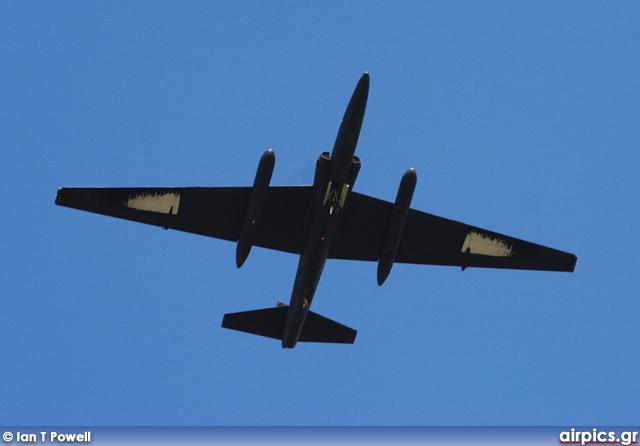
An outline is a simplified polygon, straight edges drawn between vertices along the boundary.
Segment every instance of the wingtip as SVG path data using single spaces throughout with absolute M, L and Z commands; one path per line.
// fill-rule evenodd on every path
M 63 188 L 61 187 L 59 187 L 57 191 L 56 197 L 55 200 L 55 204 L 58 205 L 60 204 L 61 197 L 61 193 Z

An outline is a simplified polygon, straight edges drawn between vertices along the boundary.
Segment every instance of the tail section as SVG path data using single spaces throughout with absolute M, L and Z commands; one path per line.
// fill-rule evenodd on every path
M 313 312 L 309 310 L 306 320 L 299 338 L 299 342 L 317 342 L 354 344 L 357 331 Z
M 279 306 L 271 308 L 225 314 L 222 323 L 222 327 L 267 337 L 281 340 L 283 336 L 284 328 L 288 311 L 288 306 Z
M 276 307 L 235 313 L 225 314 L 221 327 L 281 340 L 283 336 L 284 328 L 289 307 L 285 305 L 280 305 Z M 311 311 L 309 311 L 298 342 L 317 342 L 354 344 L 357 331 L 336 322 Z

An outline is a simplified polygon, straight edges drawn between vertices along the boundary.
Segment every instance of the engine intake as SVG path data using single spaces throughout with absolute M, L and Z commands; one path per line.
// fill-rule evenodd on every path
M 347 182 L 350 186 L 350 189 L 353 190 L 354 184 L 361 168 L 361 162 L 360 160 L 357 156 L 353 156 L 352 160 L 352 164 L 350 168 L 349 174 Z
M 314 186 L 317 186 L 323 182 L 326 178 L 329 173 L 332 164 L 331 157 L 329 152 L 322 152 L 318 159 L 316 163 L 316 168 L 314 178 Z

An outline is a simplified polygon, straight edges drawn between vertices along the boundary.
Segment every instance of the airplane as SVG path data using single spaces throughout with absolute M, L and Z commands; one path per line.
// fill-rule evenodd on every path
M 354 343 L 357 331 L 309 310 L 327 259 L 344 259 L 377 262 L 377 283 L 382 286 L 395 263 L 406 263 L 457 266 L 464 270 L 471 267 L 573 272 L 577 261 L 575 255 L 433 215 L 410 208 L 417 180 L 416 170 L 409 168 L 402 177 L 395 202 L 391 203 L 352 191 L 362 163 L 354 154 L 362 126 L 369 93 L 370 77 L 366 71 L 359 80 L 345 111 L 332 152 L 322 152 L 317 161 L 312 186 L 269 186 L 276 160 L 272 148 L 261 156 L 252 187 L 59 188 L 54 202 L 58 205 L 162 227 L 236 242 L 236 266 L 241 268 L 254 245 L 300 255 L 289 305 L 279 302 L 275 307 L 224 314 L 222 327 L 281 340 L 282 348 L 294 348 L 298 342 Z

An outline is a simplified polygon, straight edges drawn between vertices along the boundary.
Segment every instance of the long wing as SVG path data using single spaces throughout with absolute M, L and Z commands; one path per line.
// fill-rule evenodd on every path
M 55 204 L 91 212 L 153 225 L 232 241 L 238 240 L 252 187 L 196 187 L 170 188 L 59 188 Z M 304 242 L 304 227 L 307 210 L 312 196 L 310 186 L 289 186 L 287 187 L 270 187 L 268 193 L 254 241 L 254 245 L 266 248 L 294 253 L 300 253 Z
M 395 262 L 470 267 L 479 267 L 559 271 L 573 271 L 577 260 L 575 255 L 468 225 L 426 213 L 410 209 L 396 256 Z M 344 219 L 330 249 L 329 258 L 378 261 L 394 204 L 357 193 L 352 191 L 345 213 Z

